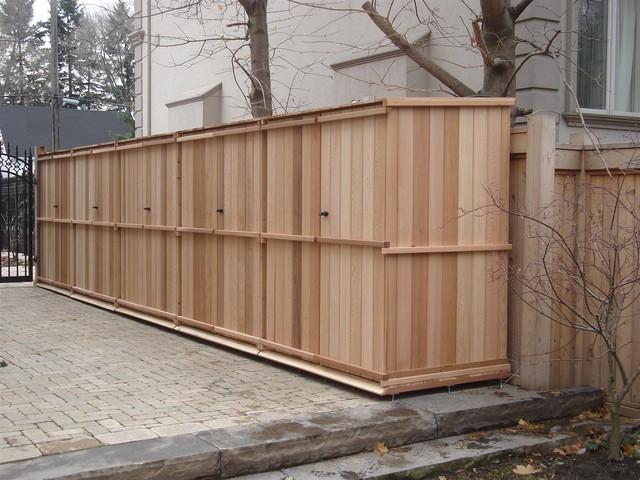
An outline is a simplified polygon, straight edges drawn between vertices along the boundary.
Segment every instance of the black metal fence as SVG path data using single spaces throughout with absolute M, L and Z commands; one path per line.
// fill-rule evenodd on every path
M 20 155 L 18 147 L 12 152 L 11 147 L 3 148 L 0 144 L 0 254 L 1 258 L 0 283 L 32 281 L 34 265 L 34 185 L 33 160 L 31 151 L 25 151 Z

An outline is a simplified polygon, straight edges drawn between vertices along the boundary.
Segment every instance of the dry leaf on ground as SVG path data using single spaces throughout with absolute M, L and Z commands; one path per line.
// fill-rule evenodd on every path
M 525 466 L 523 465 L 517 465 L 513 470 L 514 473 L 518 475 L 532 475 L 538 473 L 542 471 L 541 469 L 537 469 L 530 464 L 529 464 Z
M 467 440 L 472 441 L 476 441 L 493 436 L 493 432 L 483 431 L 478 431 L 480 432 L 469 433 L 471 434 L 467 434 L 463 437 Z
M 521 418 L 518 423 L 518 427 L 521 432 L 532 433 L 540 433 L 545 430 L 544 425 L 538 424 L 533 424 Z
M 576 417 L 579 420 L 606 421 L 610 420 L 610 413 L 605 410 L 600 410 L 598 411 L 587 411 L 583 412 Z
M 381 442 L 376 444 L 373 450 L 373 452 L 377 454 L 378 455 L 382 455 L 389 452 L 388 448 L 385 445 L 385 444 Z

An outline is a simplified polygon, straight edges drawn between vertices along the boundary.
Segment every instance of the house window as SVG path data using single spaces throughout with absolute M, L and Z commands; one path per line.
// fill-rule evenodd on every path
M 578 0 L 578 13 L 577 96 L 581 109 L 593 112 L 620 115 L 640 115 L 640 3 L 635 0 Z

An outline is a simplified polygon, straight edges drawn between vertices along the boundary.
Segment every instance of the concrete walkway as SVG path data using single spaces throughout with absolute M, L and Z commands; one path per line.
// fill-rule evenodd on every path
M 451 392 L 431 392 L 400 396 L 394 401 L 378 398 L 314 377 L 190 339 L 98 309 L 48 291 L 24 285 L 0 286 L 0 358 L 9 364 L 0 370 L 0 479 L 145 478 L 163 479 L 226 478 L 253 472 L 264 472 L 373 449 L 380 441 L 391 447 L 445 437 L 474 430 L 515 423 L 521 418 L 536 420 L 572 414 L 598 406 L 602 399 L 599 390 L 589 388 L 550 394 L 528 392 L 509 386 L 500 389 L 498 384 L 468 387 Z

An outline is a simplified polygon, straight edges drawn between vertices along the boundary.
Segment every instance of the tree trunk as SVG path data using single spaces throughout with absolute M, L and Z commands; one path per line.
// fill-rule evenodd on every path
M 611 408 L 611 429 L 609 441 L 609 451 L 608 456 L 609 460 L 619 461 L 622 460 L 621 444 L 622 440 L 621 435 L 620 414 L 620 410 L 622 399 L 617 390 L 617 369 L 615 360 L 612 354 L 608 353 L 609 392 L 612 401 Z
M 515 80 L 511 80 L 515 70 L 516 49 L 515 24 L 516 17 L 510 7 L 510 2 L 505 0 L 481 0 L 482 18 L 482 39 L 484 46 L 484 73 L 483 86 L 481 92 L 483 96 L 499 97 L 503 96 L 514 97 L 516 92 Z M 506 91 L 505 89 L 509 81 L 512 81 Z
M 248 18 L 248 33 L 250 49 L 251 63 L 250 81 L 252 85 L 249 98 L 253 117 L 258 118 L 272 115 L 272 97 L 269 58 L 269 44 L 267 20 L 267 0 L 238 0 L 244 8 Z

